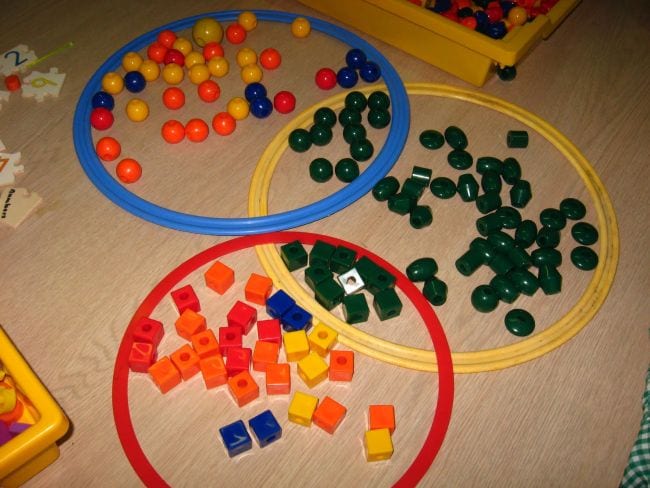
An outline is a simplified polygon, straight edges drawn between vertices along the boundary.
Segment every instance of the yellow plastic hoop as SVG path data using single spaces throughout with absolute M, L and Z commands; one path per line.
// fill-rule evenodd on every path
M 520 107 L 490 95 L 444 85 L 425 83 L 406 83 L 408 95 L 426 95 L 456 99 L 492 109 L 515 119 L 539 133 L 567 158 L 585 184 L 594 202 L 599 227 L 600 241 L 599 262 L 585 291 L 570 311 L 554 324 L 541 332 L 511 345 L 486 350 L 452 353 L 454 373 L 474 373 L 502 369 L 532 360 L 564 344 L 579 332 L 593 317 L 604 302 L 614 280 L 619 256 L 619 236 L 615 213 L 606 189 L 592 166 L 577 148 L 562 134 L 546 121 Z M 292 276 L 284 264 L 276 247 L 272 245 L 256 246 L 260 262 L 277 287 L 284 289 L 320 321 L 326 323 L 338 332 L 340 342 L 359 352 L 395 365 L 423 371 L 438 371 L 433 351 L 406 346 L 382 339 L 356 329 L 321 307 Z M 288 134 L 297 127 L 306 127 L 310 124 L 313 111 L 326 105 L 335 109 L 342 108 L 345 92 L 319 103 L 300 114 L 279 132 L 266 149 L 255 169 L 249 191 L 249 216 L 260 216 L 268 214 L 268 195 L 272 176 L 281 156 L 288 146 Z M 359 90 L 366 93 L 386 87 L 370 86 Z

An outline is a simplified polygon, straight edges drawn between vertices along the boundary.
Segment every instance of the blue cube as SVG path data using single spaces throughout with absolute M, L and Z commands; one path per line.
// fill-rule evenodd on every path
M 312 326 L 312 315 L 298 305 L 294 305 L 281 316 L 280 320 L 284 331 L 289 332 L 300 330 L 304 330 L 307 331 Z
M 252 439 L 249 434 L 243 421 L 240 420 L 220 428 L 219 431 L 221 435 L 224 445 L 228 451 L 229 457 L 233 457 L 252 448 Z
M 273 442 L 281 438 L 283 430 L 270 410 L 267 410 L 249 420 L 249 425 L 260 447 L 264 447 Z
M 266 310 L 269 315 L 273 318 L 279 318 L 288 310 L 295 305 L 295 300 L 288 295 L 287 293 L 280 289 L 266 300 Z

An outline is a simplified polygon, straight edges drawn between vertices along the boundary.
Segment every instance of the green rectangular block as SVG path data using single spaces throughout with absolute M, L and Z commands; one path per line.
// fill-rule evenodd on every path
M 365 296 L 362 292 L 358 294 L 348 295 L 343 298 L 342 306 L 344 317 L 347 323 L 351 324 L 362 323 L 368 321 L 370 310 Z
M 356 251 L 353 250 L 344 246 L 338 246 L 332 255 L 330 259 L 330 269 L 334 272 L 338 274 L 344 273 L 348 271 L 353 267 L 356 257 Z
M 330 259 L 332 255 L 336 249 L 336 246 L 320 240 L 317 240 L 314 244 L 309 254 L 309 265 L 320 265 L 329 268 L 330 264 Z
M 328 310 L 331 310 L 342 302 L 344 295 L 344 289 L 337 281 L 332 278 L 325 279 L 317 285 L 315 291 L 315 297 L 318 303 Z
M 397 294 L 394 288 L 387 288 L 374 295 L 373 306 L 380 320 L 382 321 L 396 317 L 400 315 L 402 308 L 402 303 Z
M 308 286 L 314 291 L 316 290 L 316 286 L 323 281 L 327 279 L 331 279 L 333 275 L 329 268 L 319 264 L 317 265 L 313 264 L 305 269 L 305 281 Z
M 296 240 L 280 247 L 281 258 L 289 270 L 292 271 L 299 269 L 307 265 L 308 261 L 308 254 L 300 242 Z

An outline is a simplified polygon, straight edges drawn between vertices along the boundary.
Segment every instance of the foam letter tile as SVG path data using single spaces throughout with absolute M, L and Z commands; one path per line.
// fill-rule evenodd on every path
M 30 62 L 35 61 L 37 57 L 34 51 L 29 50 L 28 46 L 20 44 L 5 52 L 0 55 L 0 72 L 3 76 L 7 76 L 26 67 Z
M 14 228 L 21 224 L 36 208 L 42 202 L 42 198 L 35 192 L 29 193 L 27 189 L 23 188 L 16 188 L 10 187 L 3 190 L 0 194 L 0 223 L 4 223 L 9 225 Z

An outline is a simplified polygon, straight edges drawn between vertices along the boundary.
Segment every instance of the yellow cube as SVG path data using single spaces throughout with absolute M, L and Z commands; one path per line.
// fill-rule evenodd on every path
M 311 347 L 311 350 L 316 352 L 321 356 L 325 357 L 331 348 L 336 344 L 338 337 L 338 333 L 330 327 L 322 323 L 316 324 L 311 332 L 308 336 L 309 343 Z
M 329 366 L 325 360 L 315 352 L 310 352 L 308 355 L 299 361 L 297 366 L 298 374 L 309 388 L 313 388 L 328 377 Z
M 387 460 L 391 458 L 393 453 L 393 446 L 390 432 L 388 428 L 379 429 L 366 431 L 365 436 L 366 457 L 368 462 Z
M 306 427 L 310 427 L 312 422 L 312 418 L 318 404 L 318 398 L 308 394 L 296 391 L 289 406 L 288 415 L 289 420 L 293 422 Z
M 310 351 L 309 343 L 306 332 L 302 330 L 283 333 L 283 343 L 287 362 L 293 362 L 298 361 L 308 355 Z

